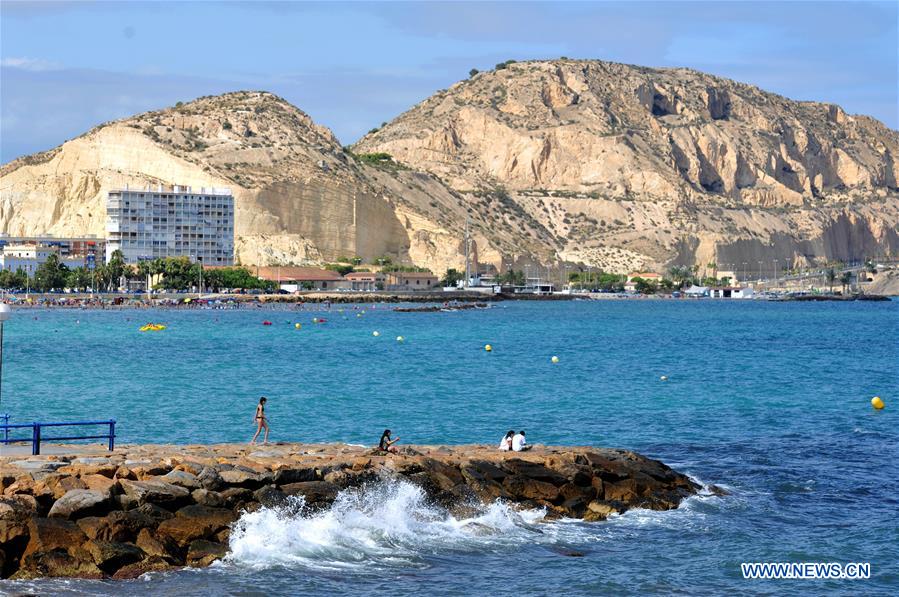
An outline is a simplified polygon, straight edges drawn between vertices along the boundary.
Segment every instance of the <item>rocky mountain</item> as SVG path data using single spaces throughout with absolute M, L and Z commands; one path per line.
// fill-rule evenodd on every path
M 385 256 L 438 271 L 463 266 L 463 232 L 469 221 L 476 260 L 502 269 L 529 263 L 597 266 L 615 272 L 713 261 L 734 264 L 805 263 L 899 253 L 899 134 L 868 117 L 847 115 L 837 106 L 788 100 L 746 85 L 684 69 L 660 70 L 601 62 L 564 60 L 504 64 L 439 92 L 349 148 L 343 148 L 331 132 L 282 99 L 267 92 L 238 92 L 205 98 L 102 125 L 50 151 L 18 159 L 0 168 L 0 231 L 10 234 L 104 235 L 106 193 L 113 188 L 166 184 L 232 188 L 236 203 L 236 251 L 243 264 L 321 263 L 342 256 Z
M 899 134 L 867 116 L 851 116 L 835 105 L 793 101 L 747 85 L 686 69 L 654 69 L 606 62 L 563 59 L 503 64 L 439 92 L 356 143 L 355 151 L 391 153 L 400 163 L 436 174 L 452 188 L 464 194 L 484 226 L 527 237 L 544 260 L 563 259 L 617 270 L 710 262 L 755 265 L 759 260 L 801 263 L 899 252 Z
M 343 149 L 331 132 L 282 99 L 267 92 L 237 92 L 198 100 L 104 124 L 50 151 L 21 158 L 3 166 L 0 172 L 0 230 L 10 235 L 105 235 L 105 200 L 109 189 L 164 184 L 230 188 L 235 195 L 235 242 L 238 259 L 245 264 L 321 263 L 342 256 L 360 256 L 368 260 L 383 254 L 443 271 L 448 263 L 461 264 L 461 231 L 456 224 L 466 218 L 461 198 L 429 174 L 413 172 L 390 163 L 369 165 Z

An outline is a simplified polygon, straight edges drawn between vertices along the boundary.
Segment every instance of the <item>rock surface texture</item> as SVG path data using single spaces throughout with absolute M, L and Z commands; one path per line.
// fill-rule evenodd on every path
M 522 62 L 476 75 L 430 97 L 353 146 L 357 152 L 387 152 L 407 166 L 436 174 L 452 188 L 467 194 L 483 225 L 492 227 L 501 252 L 512 251 L 522 235 L 532 241 L 528 246 L 565 259 L 620 271 L 664 264 L 749 263 L 772 259 L 805 261 L 860 258 L 866 254 L 895 254 L 899 249 L 899 135 L 871 117 L 847 115 L 839 106 L 813 102 L 796 102 L 751 86 L 686 69 L 656 69 L 598 61 L 564 60 Z
M 0 231 L 12 235 L 105 235 L 105 198 L 109 189 L 164 184 L 232 188 L 236 202 L 235 246 L 239 261 L 248 265 L 321 263 L 343 256 L 372 259 L 383 254 L 442 274 L 447 267 L 463 268 L 465 220 L 470 220 L 473 259 L 500 269 L 563 262 L 619 272 L 715 262 L 755 266 L 759 261 L 801 264 L 899 253 L 899 133 L 868 117 L 848 115 L 836 105 L 792 101 L 751 86 L 685 69 L 654 69 L 597 61 L 558 60 L 517 63 L 472 77 L 430 97 L 346 150 L 330 131 L 281 98 L 265 92 L 236 92 L 197 100 L 102 125 L 54 149 L 12 161 L 0 169 Z M 365 160 L 361 154 L 390 153 L 394 161 Z
M 342 490 L 364 490 L 366 484 L 403 479 L 420 487 L 427 497 L 452 512 L 470 508 L 474 500 L 489 503 L 500 499 L 524 508 L 545 508 L 548 518 L 573 517 L 595 522 L 632 508 L 673 509 L 700 486 L 658 461 L 624 450 L 565 447 L 537 447 L 524 453 L 503 453 L 484 446 L 418 446 L 388 455 L 364 448 L 341 445 L 278 444 L 255 447 L 231 445 L 197 446 L 126 446 L 105 457 L 33 457 L 22 462 L 0 457 L 0 560 L 3 578 L 22 579 L 44 577 L 131 578 L 147 572 L 186 566 L 203 567 L 227 555 L 231 528 L 243 513 L 266 507 L 303 506 L 308 512 L 328 507 Z M 104 488 L 84 489 L 88 478 L 100 476 L 110 481 Z M 54 491 L 66 480 L 72 480 L 67 491 Z

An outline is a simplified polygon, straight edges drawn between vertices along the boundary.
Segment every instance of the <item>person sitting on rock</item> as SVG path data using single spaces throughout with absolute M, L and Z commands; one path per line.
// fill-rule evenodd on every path
M 513 437 L 515 434 L 514 430 L 509 430 L 502 439 L 498 449 L 501 451 L 511 451 L 513 443 Z
M 525 451 L 531 448 L 526 445 L 525 433 L 524 429 L 513 436 L 512 440 L 511 449 L 516 452 L 521 451 Z
M 398 449 L 392 445 L 400 440 L 400 438 L 391 439 L 391 429 L 385 429 L 381 437 L 379 442 L 378 449 L 385 452 L 396 453 Z

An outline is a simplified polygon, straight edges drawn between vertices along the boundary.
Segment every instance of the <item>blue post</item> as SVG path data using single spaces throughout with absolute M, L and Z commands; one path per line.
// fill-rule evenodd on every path
M 40 424 L 34 421 L 33 426 L 32 451 L 32 455 L 40 455 L 40 443 L 41 439 L 40 434 Z
M 115 420 L 109 420 L 109 440 L 108 447 L 109 451 L 114 451 L 115 425 Z
M 0 419 L 4 419 L 4 425 L 8 425 L 9 423 L 9 419 L 10 415 L 8 413 L 4 413 L 6 414 L 0 415 Z M 8 427 L 4 427 L 4 440 L 8 441 L 9 437 L 9 429 Z

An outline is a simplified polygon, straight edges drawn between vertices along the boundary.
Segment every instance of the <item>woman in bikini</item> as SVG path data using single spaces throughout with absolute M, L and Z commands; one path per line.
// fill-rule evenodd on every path
M 255 412 L 254 421 L 257 425 L 257 429 L 250 443 L 251 444 L 255 444 L 258 436 L 264 427 L 265 430 L 263 444 L 267 444 L 267 442 L 269 431 L 269 427 L 265 413 L 265 405 L 267 401 L 267 398 L 263 396 L 260 399 Z

